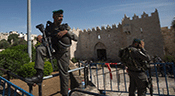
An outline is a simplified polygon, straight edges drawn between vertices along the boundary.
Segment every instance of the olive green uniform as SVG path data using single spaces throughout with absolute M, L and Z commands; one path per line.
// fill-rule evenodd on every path
M 147 79 L 147 74 L 146 76 L 145 70 L 143 70 L 142 64 L 144 64 L 140 61 L 149 61 L 150 58 L 148 54 L 147 54 L 145 49 L 141 49 L 130 46 L 130 47 L 132 51 L 131 50 L 131 55 L 134 60 L 134 61 L 136 64 L 136 66 L 134 66 L 128 67 L 128 72 L 130 79 L 129 92 L 129 96 L 135 96 L 135 91 L 138 90 L 138 96 L 146 96 Z
M 77 41 L 77 36 L 71 32 L 69 30 L 68 33 L 65 35 L 69 35 L 69 38 L 64 36 L 58 40 L 57 39 L 53 39 L 54 38 L 55 38 L 53 34 L 54 34 L 56 29 L 58 29 L 59 26 L 53 26 L 53 22 L 50 26 L 46 27 L 46 32 L 50 32 L 52 34 L 47 34 L 48 38 L 50 36 L 52 39 L 52 46 L 53 46 L 55 51 L 56 51 L 55 54 L 56 60 L 57 58 L 57 63 L 59 71 L 60 77 L 60 85 L 61 89 L 60 93 L 63 95 L 67 95 L 68 93 L 68 88 L 69 76 L 68 72 L 69 60 L 70 60 L 68 51 L 68 47 L 60 44 L 59 41 L 60 40 L 63 38 L 64 38 L 62 42 L 65 43 L 69 43 L 70 46 L 71 44 L 71 40 Z M 36 52 L 36 58 L 35 65 L 35 69 L 39 69 L 43 70 L 44 66 L 44 57 L 47 57 L 47 50 L 45 46 L 44 45 L 40 45 L 42 46 L 37 47 Z

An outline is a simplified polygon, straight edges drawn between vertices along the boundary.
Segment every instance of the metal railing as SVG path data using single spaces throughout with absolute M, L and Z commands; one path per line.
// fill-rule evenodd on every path
M 37 83 L 37 84 L 29 82 L 31 83 L 28 83 L 25 78 L 19 76 L 10 71 L 8 71 L 4 69 L 0 68 L 0 70 L 6 74 L 7 74 L 7 78 L 6 82 L 8 79 L 8 81 L 11 85 L 11 82 L 9 80 L 10 80 L 10 76 L 12 76 L 21 80 L 28 84 L 29 88 L 29 93 L 32 94 L 33 93 L 33 85 L 38 85 L 39 96 L 42 96 L 42 83 Z M 78 71 L 79 69 L 79 74 L 80 76 L 81 72 L 80 70 L 84 70 L 82 69 L 86 70 L 85 69 L 84 65 L 83 67 L 81 67 L 74 69 L 68 71 L 68 73 L 75 72 L 73 71 Z M 43 77 L 43 81 L 44 80 L 54 77 L 59 76 L 59 73 L 55 74 Z M 87 81 L 85 86 L 86 88 L 87 83 Z M 6 90 L 4 88 L 3 86 L 3 90 Z M 79 65 L 80 67 L 80 62 Z M 83 74 L 85 75 L 87 74 Z M 83 76 L 85 77 L 87 76 Z M 9 94 L 8 96 L 10 96 Z M 32 96 L 34 95 L 32 95 L 30 95 Z
M 21 93 L 22 96 L 33 96 L 33 95 L 24 90 L 10 82 L 4 78 L 0 76 L 0 86 L 4 88 L 3 89 L 2 96 L 7 96 L 5 95 L 10 96 L 16 96 L 16 95 Z M 7 84 L 7 89 L 8 89 L 6 93 L 6 86 Z M 13 89 L 13 93 L 12 91 Z
M 129 86 L 129 81 L 126 69 L 125 68 L 121 63 L 89 63 L 91 64 L 81 62 L 79 62 L 83 64 L 83 67 L 78 66 L 80 67 L 79 68 L 71 70 L 69 70 L 69 72 L 73 72 L 79 70 L 79 74 L 81 74 L 81 70 L 83 69 L 85 73 L 84 72 L 84 76 L 85 86 L 87 86 L 89 81 L 96 85 L 97 89 L 104 92 L 104 93 L 107 91 L 117 92 L 128 93 L 127 87 Z M 159 79 L 163 80 L 162 79 L 164 78 L 164 85 L 166 85 L 166 95 L 172 96 L 169 92 L 169 86 L 170 86 L 169 82 L 170 78 L 168 78 L 167 73 L 169 73 L 170 71 L 170 69 L 167 69 L 167 66 L 171 66 L 171 73 L 172 75 L 171 79 L 174 79 L 173 84 L 175 81 L 175 68 L 174 63 L 151 63 L 152 67 L 152 74 L 151 74 L 155 81 L 156 87 L 154 84 L 153 89 L 158 91 L 154 91 L 153 95 L 164 95 L 164 93 L 161 93 L 160 90 L 161 89 Z M 25 79 L 13 73 L 0 68 L 1 70 L 5 72 L 8 76 L 11 75 L 22 80 L 22 81 L 26 82 Z M 47 79 L 57 76 L 59 76 L 59 74 L 52 74 L 54 75 L 50 75 L 43 78 L 44 80 Z M 96 93 L 81 91 L 83 90 L 74 90 L 73 88 L 72 92 L 78 91 L 87 94 L 96 94 Z M 41 88 L 42 83 L 37 85 L 39 85 L 39 96 L 42 96 L 42 86 Z M 163 77 L 161 77 L 159 76 L 160 70 L 161 67 L 163 69 L 161 69 L 163 76 Z M 29 85 L 29 92 L 32 93 L 32 85 Z M 19 88 L 14 90 L 21 90 L 19 91 L 23 90 Z M 100 96 L 102 94 L 100 94 L 96 96 Z M 3 82 L 7 82 L 5 81 L 3 81 Z M 33 95 L 28 95 L 31 96 Z M 115 72 L 115 76 L 114 74 Z M 2 82 L 2 78 L 1 80 Z M 115 81 L 117 82 L 114 82 Z M 117 84 L 114 84 L 115 83 Z
M 89 64 L 89 73 L 90 81 L 95 84 L 98 90 L 108 91 L 119 92 L 124 92 L 128 93 L 127 87 L 129 86 L 129 78 L 127 74 L 127 71 L 124 66 L 123 67 L 121 63 L 93 63 Z M 152 74 L 151 74 L 154 81 L 153 90 L 153 95 L 165 95 L 165 94 L 169 96 L 173 96 L 175 94 L 169 94 L 169 88 L 173 86 L 170 86 L 173 84 L 174 86 L 175 82 L 175 68 L 174 63 L 151 63 L 151 69 Z M 165 87 L 164 85 L 164 88 L 166 92 L 164 93 L 162 92 L 161 94 L 160 90 L 161 88 L 160 89 L 159 79 L 161 79 L 161 87 L 162 85 L 163 84 L 167 86 Z M 160 77 L 159 75 L 162 71 L 163 76 Z M 171 77 L 168 77 L 167 73 L 171 75 Z M 167 66 L 171 67 L 169 70 L 167 67 Z M 171 84 L 167 84 L 170 82 L 172 82 Z M 148 72 L 147 73 L 146 71 L 147 75 L 149 75 Z M 162 68 L 161 70 L 159 69 Z M 147 94 L 149 94 L 148 92 Z M 114 84 L 115 83 L 117 84 Z
M 174 78 L 174 82 L 173 86 L 175 83 L 175 66 L 174 63 L 170 63 L 169 62 L 165 63 L 150 63 L 155 66 L 154 67 L 156 78 L 158 93 L 159 96 L 160 94 L 160 89 L 159 85 L 160 87 L 159 80 L 158 72 L 161 73 L 159 74 L 163 76 L 161 77 L 164 77 L 165 83 L 166 85 L 167 95 L 170 96 L 169 91 L 168 78 L 167 74 L 173 74 L 174 76 L 170 77 L 173 78 Z

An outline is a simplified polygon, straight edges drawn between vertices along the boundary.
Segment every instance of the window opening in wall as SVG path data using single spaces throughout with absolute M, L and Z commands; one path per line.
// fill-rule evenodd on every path
M 127 32 L 130 34 L 130 31 Z
M 101 39 L 100 35 L 98 35 L 98 39 Z
M 142 34 L 143 32 L 142 28 L 141 27 L 140 30 Z

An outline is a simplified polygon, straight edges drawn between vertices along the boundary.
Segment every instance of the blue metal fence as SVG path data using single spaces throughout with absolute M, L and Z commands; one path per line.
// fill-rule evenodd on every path
M 22 96 L 33 96 L 33 95 L 24 90 L 10 82 L 4 78 L 0 76 L 0 86 L 4 88 L 3 89 L 2 96 L 15 96 L 19 93 L 17 92 L 20 92 Z M 7 84 L 7 90 L 8 88 L 7 92 L 6 91 L 6 86 Z M 15 91 L 11 92 L 11 89 Z M 7 93 L 8 94 L 4 94 L 6 93 Z
M 123 67 L 121 63 L 93 63 L 89 64 L 89 73 L 90 81 L 95 84 L 98 89 L 101 90 L 105 91 L 122 92 L 126 92 L 128 93 L 127 87 L 129 86 L 129 81 L 127 73 L 124 66 Z M 153 95 L 166 95 L 171 96 L 175 95 L 175 94 L 170 94 L 169 91 L 170 91 L 169 88 L 173 86 L 174 86 L 175 89 L 175 68 L 174 63 L 151 63 L 151 74 L 153 79 L 153 83 L 157 83 L 153 85 Z M 164 93 L 162 92 L 161 94 L 160 89 L 160 85 L 159 78 L 161 81 L 161 87 L 163 83 L 165 85 L 167 85 L 163 88 L 167 91 Z M 173 84 L 167 84 L 171 82 Z M 162 76 L 159 75 L 163 74 L 162 75 Z M 146 93 L 149 94 L 149 93 L 150 92 Z M 108 67 L 108 71 L 107 69 Z M 115 72 L 115 76 L 114 74 Z M 108 85 L 108 89 L 107 87 Z M 113 68 L 110 68 L 111 67 Z M 113 78 L 114 77 L 116 78 Z M 170 80 L 172 81 L 169 81 Z M 117 84 L 114 84 L 115 83 Z
M 160 96 L 160 89 L 159 84 L 160 86 L 159 81 L 159 80 L 158 76 L 159 78 L 158 74 L 159 76 L 158 72 L 159 72 L 161 76 L 162 75 L 163 78 L 164 76 L 166 86 L 167 94 L 169 96 L 170 95 L 169 92 L 168 78 L 167 74 L 171 74 L 174 75 L 174 76 L 171 77 L 174 77 L 174 82 L 175 82 L 175 67 L 174 63 L 152 63 L 153 66 L 154 64 L 154 68 L 156 76 L 156 80 L 157 84 L 158 93 Z M 174 86 L 175 88 L 175 85 Z
M 126 69 L 125 68 L 121 63 L 92 63 L 88 64 L 83 64 L 86 65 L 75 70 L 79 70 L 84 69 L 86 68 L 90 70 L 89 73 L 90 81 L 95 84 L 98 89 L 103 92 L 109 91 L 116 92 L 128 93 L 127 87 L 129 86 L 129 81 Z M 175 68 L 174 63 L 151 63 L 152 73 L 153 74 L 151 74 L 154 79 L 153 79 L 156 84 L 154 84 L 153 89 L 158 91 L 154 91 L 153 94 L 156 95 L 166 95 L 173 96 L 169 91 L 170 85 L 174 86 L 171 84 L 168 83 L 170 83 L 169 79 L 173 79 L 173 84 L 175 83 Z M 29 93 L 15 85 L 10 82 L 2 77 L 0 77 L 0 86 L 3 86 L 3 91 L 2 96 L 6 95 L 5 94 L 5 84 L 9 85 L 8 86 L 8 96 L 11 96 L 11 90 L 10 90 L 13 86 L 14 92 L 14 96 L 16 96 L 18 89 L 22 94 L 22 96 L 26 95 L 29 96 L 33 96 L 33 95 Z M 163 85 L 161 84 L 160 84 L 159 80 L 163 80 L 164 77 L 164 85 L 166 85 L 166 93 L 161 93 L 160 90 L 161 90 L 160 85 Z M 60 75 L 59 74 L 55 74 L 57 75 L 49 76 L 42 79 L 47 79 L 56 76 Z M 87 85 L 87 81 L 89 81 L 88 76 L 87 77 L 85 76 L 85 81 Z M 167 77 L 170 73 L 171 77 Z M 75 69 L 74 70 L 70 70 L 70 72 L 74 71 Z M 116 84 L 114 84 L 114 82 L 115 80 Z M 158 75 L 163 75 L 161 76 Z M 175 84 L 174 87 L 175 89 Z M 115 76 L 114 74 L 115 72 Z M 87 74 L 83 74 L 85 75 Z M 87 78 L 88 80 L 86 80 Z M 23 78 L 22 79 L 23 81 Z

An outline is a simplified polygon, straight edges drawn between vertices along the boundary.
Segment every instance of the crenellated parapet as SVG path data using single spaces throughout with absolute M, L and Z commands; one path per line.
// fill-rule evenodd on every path
M 127 14 L 125 14 L 123 19 L 122 20 L 122 24 L 123 32 L 128 34 L 129 32 L 129 35 L 134 32 L 138 31 L 142 33 L 143 31 L 144 29 L 145 31 L 144 26 L 145 28 L 148 27 L 147 24 L 155 23 L 155 22 L 159 21 L 158 12 L 156 8 L 155 11 L 156 12 L 151 13 L 150 17 L 146 12 L 143 12 L 143 13 L 140 18 L 135 13 L 134 15 L 131 20 L 130 18 L 125 15 Z M 146 23 L 146 27 L 145 25 Z
M 160 30 L 160 25 L 158 13 L 157 9 L 150 15 L 149 15 L 145 12 L 144 12 L 139 16 L 138 17 L 135 13 L 133 17 L 129 18 L 125 13 L 124 17 L 121 21 L 121 23 L 103 26 L 99 26 L 91 28 L 81 30 L 77 30 L 75 31 L 79 33 L 79 41 L 75 47 L 74 49 L 78 48 L 77 49 L 75 53 L 77 57 L 75 58 L 84 59 L 92 59 L 97 60 L 102 57 L 99 56 L 101 56 L 107 58 L 113 61 L 117 61 L 118 57 L 118 50 L 127 46 L 129 46 L 134 38 L 144 39 L 144 41 L 146 45 L 145 47 L 148 51 L 151 56 L 155 55 L 163 56 L 163 41 L 162 36 Z M 163 29 L 167 30 L 169 29 L 165 28 Z
M 132 16 L 133 21 L 135 19 L 139 19 L 139 15 L 138 17 L 135 13 L 133 17 Z
M 136 20 L 138 20 L 150 17 L 153 17 L 158 15 L 158 12 L 156 8 L 155 11 L 156 12 L 151 13 L 151 16 L 150 16 L 144 12 L 143 13 L 141 16 L 141 18 L 138 18 L 140 17 L 135 14 L 134 15 L 132 18 L 132 20 L 128 17 L 127 17 L 125 13 L 124 15 L 124 19 L 123 17 L 122 22 Z
M 147 18 L 148 17 L 148 13 L 147 15 L 144 11 L 143 14 L 142 13 L 141 18 Z
M 114 25 L 113 23 L 112 28 L 112 29 L 116 28 L 115 29 L 117 28 L 115 23 Z
M 144 11 L 140 18 L 135 13 L 134 15 L 131 20 L 129 16 L 128 18 L 126 14 L 124 14 L 124 18 L 122 19 L 122 23 L 121 24 L 119 23 L 117 27 L 116 24 L 111 25 L 113 26 L 106 25 L 108 26 L 100 26 L 102 27 L 97 26 L 96 28 L 93 27 L 92 29 L 88 28 L 88 29 L 79 30 L 79 32 L 83 33 L 90 32 L 91 33 L 92 32 L 103 31 L 114 30 L 115 28 L 115 30 L 122 27 L 123 28 L 123 32 L 128 33 L 129 32 L 130 34 L 131 30 L 131 25 L 133 21 L 136 21 L 144 19 L 149 17 L 153 17 L 158 15 L 158 12 L 156 8 L 155 11 L 156 12 L 151 13 L 151 16 L 150 16 L 145 12 Z M 140 31 L 140 28 L 139 29 Z
M 117 28 L 116 23 L 115 25 L 114 23 L 111 27 L 110 25 L 104 26 L 100 26 L 102 27 L 97 26 L 96 29 L 94 26 L 91 30 L 89 27 L 88 29 L 79 30 L 79 32 L 83 33 L 90 32 L 91 33 L 92 32 L 96 32 L 103 31 L 104 32 L 105 31 L 112 30 L 116 29 L 114 30 L 118 29 L 118 27 L 122 26 L 121 25 L 120 22 Z

